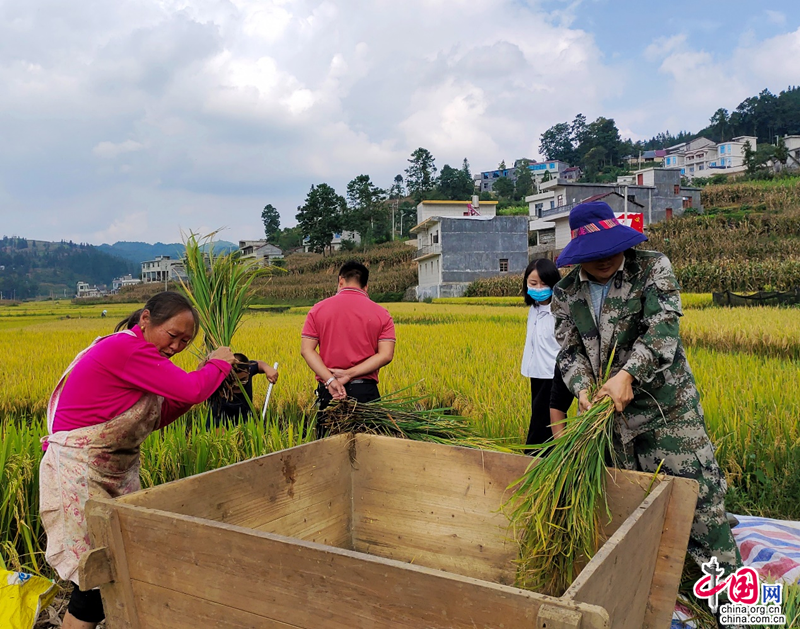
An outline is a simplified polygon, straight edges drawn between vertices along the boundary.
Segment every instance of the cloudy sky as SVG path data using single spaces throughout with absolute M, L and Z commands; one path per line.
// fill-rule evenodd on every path
M 800 6 L 796 1 L 655 2 L 650 0 L 137 0 L 0 0 L 0 234 L 98 243 L 122 240 L 177 241 L 182 229 L 206 230 L 224 226 L 226 240 L 261 236 L 260 209 L 268 202 L 279 208 L 284 225 L 290 225 L 311 184 L 327 182 L 343 194 L 347 181 L 361 173 L 370 174 L 377 184 L 387 188 L 413 149 L 423 145 L 434 154 L 438 166 L 468 158 L 475 173 L 521 156 L 536 157 L 541 131 L 582 111 L 591 120 L 602 114 L 615 119 L 624 136 L 645 139 L 660 131 L 698 130 L 718 106 L 730 109 L 765 87 L 776 92 L 800 82 Z

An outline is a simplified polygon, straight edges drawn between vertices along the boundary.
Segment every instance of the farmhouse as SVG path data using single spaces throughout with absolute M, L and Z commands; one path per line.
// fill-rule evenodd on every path
M 543 254 L 548 253 L 557 254 L 569 241 L 568 218 L 570 210 L 576 205 L 589 199 L 602 198 L 619 212 L 634 212 L 643 214 L 644 226 L 682 215 L 689 208 L 702 211 L 699 188 L 682 186 L 680 180 L 680 169 L 652 167 L 636 171 L 631 175 L 618 178 L 618 182 L 610 184 L 590 183 L 571 183 L 561 179 L 542 183 L 538 194 L 525 197 L 529 205 L 531 238 L 536 248 L 533 253 Z M 557 234 L 556 225 L 559 220 L 564 220 L 564 227 Z
M 79 281 L 77 283 L 76 298 L 80 299 L 91 298 L 97 298 L 102 297 L 106 294 L 105 287 L 90 286 L 87 282 Z
M 532 256 L 538 257 L 561 251 L 571 239 L 571 231 L 569 225 L 569 212 L 574 205 L 573 203 L 566 208 L 558 208 L 543 211 L 543 218 L 531 221 L 530 226 L 533 243 L 528 253 Z M 641 204 L 627 198 L 615 191 L 607 191 L 582 200 L 581 202 L 603 201 L 609 204 L 616 214 L 623 216 L 622 220 L 629 221 L 628 215 L 644 215 L 645 207 Z
M 528 168 L 531 172 L 533 179 L 537 185 L 545 178 L 554 179 L 561 178 L 574 179 L 580 176 L 579 170 L 560 160 L 550 160 L 542 162 L 532 159 L 525 160 L 519 159 L 514 162 L 513 168 L 499 168 L 495 170 L 484 171 L 473 177 L 476 189 L 480 192 L 493 192 L 494 182 L 502 178 L 507 178 L 515 183 L 517 179 L 517 172 L 524 160 L 528 162 Z
M 424 201 L 417 206 L 418 224 L 410 231 L 417 236 L 417 251 L 418 277 L 417 298 L 421 300 L 430 297 L 460 297 L 472 281 L 482 278 L 508 274 L 521 274 L 528 263 L 528 218 L 523 216 L 496 217 L 496 202 L 482 202 L 477 206 L 477 199 L 473 197 L 473 202 L 447 201 Z
M 247 240 L 239 241 L 239 253 L 242 259 L 253 259 L 264 265 L 271 266 L 278 260 L 284 260 L 283 252 L 277 247 L 269 243 L 265 240 L 257 240 L 251 241 Z
M 130 274 L 112 279 L 112 293 L 118 293 L 121 288 L 128 286 L 132 286 L 141 283 L 141 279 L 135 278 Z
M 182 261 L 171 259 L 170 256 L 157 256 L 154 260 L 142 262 L 141 267 L 142 283 L 161 282 L 172 281 L 186 278 L 185 268 Z
M 744 162 L 744 147 L 747 142 L 754 152 L 757 147 L 757 138 L 753 136 L 738 136 L 729 141 L 718 143 L 702 137 L 667 148 L 664 163 L 665 167 L 680 168 L 680 174 L 690 180 L 695 177 L 708 177 L 718 173 L 727 174 L 743 173 L 746 169 Z

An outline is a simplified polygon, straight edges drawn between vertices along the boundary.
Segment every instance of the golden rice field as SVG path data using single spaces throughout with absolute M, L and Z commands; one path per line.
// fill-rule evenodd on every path
M 800 520 L 800 465 L 800 309 L 721 309 L 709 307 L 705 297 L 688 297 L 682 327 L 689 357 L 701 391 L 709 431 L 718 448 L 718 457 L 730 481 L 729 510 Z M 430 404 L 449 404 L 473 420 L 484 435 L 522 440 L 529 420 L 529 384 L 518 372 L 525 334 L 526 309 L 497 305 L 388 303 L 397 325 L 398 343 L 394 362 L 382 371 L 381 389 L 386 392 L 412 386 L 418 394 L 430 396 Z M 3 440 L 0 446 L 0 554 L 9 557 L 15 547 L 29 567 L 42 564 L 26 551 L 25 534 L 32 540 L 27 544 L 34 553 L 40 531 L 35 517 L 38 440 L 43 433 L 43 414 L 51 388 L 75 354 L 100 335 L 109 333 L 118 319 L 134 308 L 124 304 L 107 305 L 108 318 L 99 317 L 104 307 L 49 303 L 0 308 L 0 414 Z M 299 353 L 300 332 L 307 309 L 294 308 L 280 314 L 257 312 L 250 314 L 235 339 L 234 349 L 254 358 L 280 363 L 280 379 L 273 392 L 269 424 L 254 422 L 228 433 L 207 433 L 194 422 L 178 422 L 162 433 L 149 438 L 143 450 L 143 480 L 147 486 L 298 443 L 305 439 L 315 383 Z M 261 407 L 266 390 L 266 378 L 254 379 L 255 405 Z M 198 359 L 188 350 L 175 359 L 183 368 L 191 369 Z

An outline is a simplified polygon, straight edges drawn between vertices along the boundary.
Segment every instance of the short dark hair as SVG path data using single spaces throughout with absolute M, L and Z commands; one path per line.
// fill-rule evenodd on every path
M 180 293 L 172 291 L 162 291 L 150 297 L 143 308 L 135 311 L 116 325 L 115 331 L 131 329 L 138 324 L 143 310 L 149 310 L 151 321 L 156 325 L 161 325 L 173 317 L 187 311 L 191 312 L 194 322 L 193 338 L 198 333 L 199 321 L 198 314 L 187 297 Z
M 366 266 L 354 260 L 351 260 L 344 263 L 340 269 L 339 273 L 339 277 L 344 279 L 347 282 L 358 281 L 362 289 L 367 285 L 369 277 L 369 271 Z
M 522 281 L 522 287 L 525 303 L 532 306 L 536 303 L 527 292 L 527 281 L 532 271 L 536 271 L 541 281 L 547 285 L 552 289 L 561 278 L 561 276 L 556 266 L 551 260 L 544 258 L 540 258 L 530 262 L 524 273 Z

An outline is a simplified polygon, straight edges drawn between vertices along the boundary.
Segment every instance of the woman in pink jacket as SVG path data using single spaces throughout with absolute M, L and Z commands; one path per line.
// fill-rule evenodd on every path
M 48 404 L 48 436 L 43 440 L 46 451 L 40 467 L 40 512 L 47 539 L 46 559 L 62 579 L 75 583 L 63 629 L 93 629 L 105 617 L 99 590 L 81 590 L 78 569 L 79 560 L 90 548 L 85 516 L 85 502 L 91 498 L 112 498 L 139 490 L 140 445 L 151 432 L 167 425 L 212 394 L 227 376 L 235 359 L 229 348 L 219 348 L 209 355 L 197 371 L 188 373 L 171 363 L 171 358 L 186 348 L 197 334 L 198 316 L 185 296 L 174 292 L 162 292 L 149 299 L 145 307 L 121 322 L 114 334 L 100 338 L 76 357 L 59 381 Z

